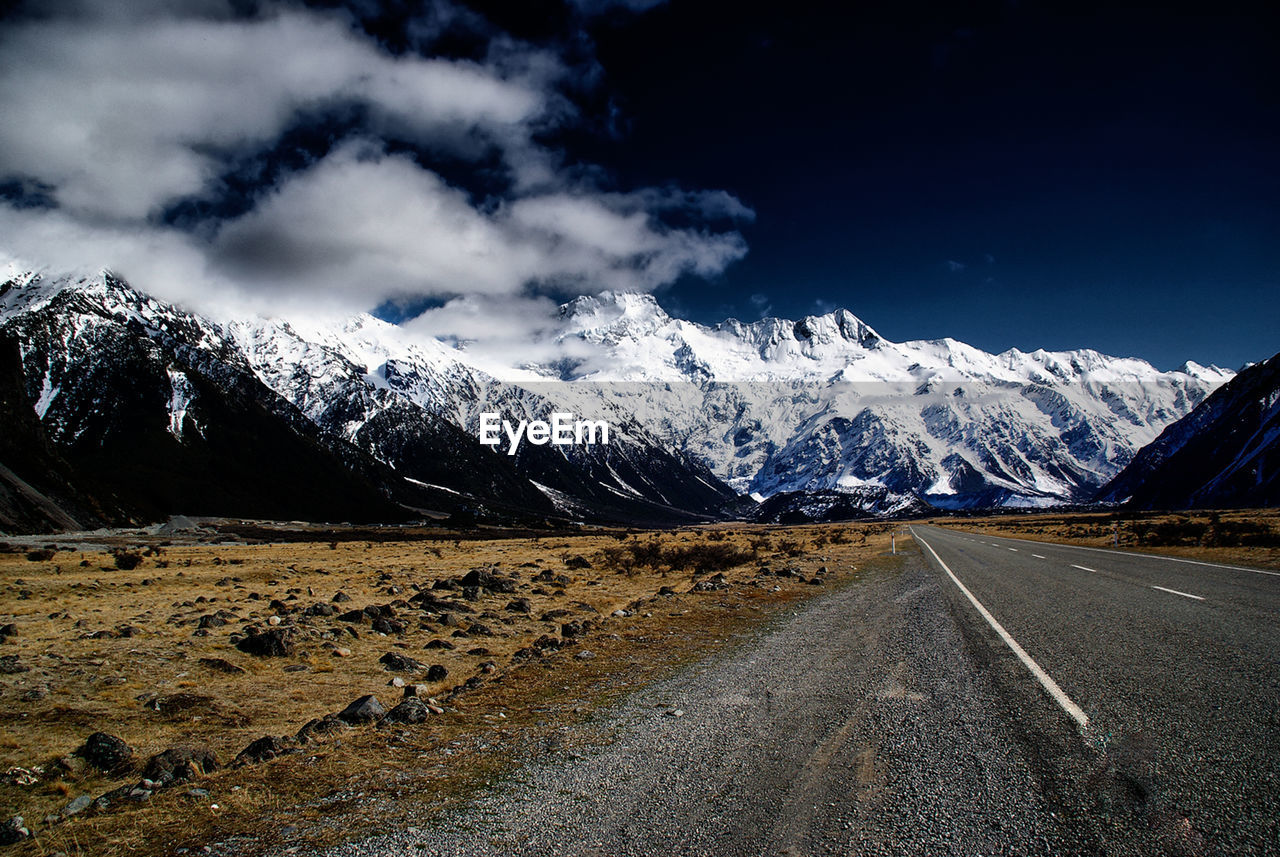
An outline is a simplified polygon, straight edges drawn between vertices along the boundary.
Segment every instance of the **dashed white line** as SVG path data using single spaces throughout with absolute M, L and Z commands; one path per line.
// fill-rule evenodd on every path
M 1073 564 L 1072 567 L 1078 569 L 1083 570 L 1094 573 L 1098 573 L 1096 569 L 1091 568 Z
M 1052 543 L 1055 547 L 1098 552 L 1137 558 L 1162 560 L 1252 573 L 1271 576 L 1280 576 L 1280 572 L 1240 566 L 1199 561 L 1185 558 L 1146 553 L 1135 551 L 1130 552 L 1062 543 Z M 1024 542 L 1036 543 L 1033 539 L 1015 539 Z M 1000 546 L 992 542 L 992 546 Z
M 1009 551 L 1014 552 L 1018 552 L 1018 549 L 1014 548 L 1007 548 Z
M 1205 600 L 1204 597 L 1156 585 L 1152 585 L 1151 588 L 1192 599 L 1201 601 Z
M 1088 715 L 1065 694 L 1060 687 L 1029 655 L 956 576 L 930 545 L 914 533 L 912 527 L 912 537 L 925 546 L 950 578 L 995 631 L 1065 712 L 1075 720 L 1082 731 L 1087 729 L 1089 722 Z
M 1046 557 L 1042 555 L 1034 554 L 1035 553 L 1031 554 L 1032 557 L 1042 559 L 1046 559 Z

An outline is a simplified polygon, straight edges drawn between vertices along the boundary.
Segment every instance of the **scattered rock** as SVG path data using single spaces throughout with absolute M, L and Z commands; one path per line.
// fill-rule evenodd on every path
M 122 738 L 103 732 L 96 732 L 89 736 L 81 747 L 74 751 L 74 755 L 81 757 L 91 766 L 107 773 L 118 774 L 128 770 L 132 764 L 134 751 Z
M 506 611 L 528 614 L 532 614 L 532 604 L 528 598 L 521 597 L 512 600 L 505 607 Z
M 348 724 L 341 720 L 337 714 L 331 714 L 311 720 L 300 729 L 296 736 L 300 743 L 306 744 L 348 728 Z
M 389 686 L 397 688 L 402 688 L 406 686 L 404 679 L 398 676 L 394 676 L 388 683 L 388 687 Z
M 78 814 L 91 806 L 95 799 L 89 795 L 81 795 L 69 802 L 61 811 L 62 817 L 69 817 Z
M 575 620 L 563 624 L 561 627 L 561 637 L 568 639 L 580 637 L 586 634 L 589 629 L 589 623 L 585 623 L 581 621 Z
M 14 816 L 7 821 L 0 825 L 0 845 L 11 845 L 22 841 L 30 837 L 30 831 L 26 826 L 22 816 Z
M 352 649 L 341 647 L 336 647 L 331 652 L 331 657 L 342 658 L 347 658 L 352 656 Z
M 694 592 L 706 592 L 724 590 L 729 588 L 728 581 L 722 573 L 718 573 L 709 578 L 706 578 L 695 583 L 691 589 Z
M 260 633 L 252 633 L 236 644 L 237 648 L 246 653 L 260 657 L 284 657 L 292 655 L 295 649 L 293 628 L 272 628 Z
M 30 668 L 20 663 L 19 659 L 17 655 L 5 655 L 0 658 L 0 674 L 16 674 L 28 672 Z
M 200 617 L 196 627 L 202 629 L 217 628 L 225 626 L 227 622 L 216 614 L 207 614 Z
M 383 664 L 386 671 L 395 672 L 419 672 L 425 668 L 423 664 L 409 657 L 393 652 L 388 652 L 379 658 L 379 663 Z
M 381 723 L 412 724 L 422 723 L 429 718 L 430 712 L 425 702 L 417 696 L 407 696 L 382 717 Z
M 296 752 L 296 739 L 286 736 L 264 736 L 253 741 L 235 757 L 233 765 L 240 766 L 248 764 L 264 762 L 287 753 Z
M 682 709 L 677 708 L 673 709 L 669 709 L 666 713 L 667 716 L 675 718 L 683 717 L 684 713 Z
M 288 673 L 296 673 L 306 671 L 310 668 L 305 664 L 291 664 L 283 668 L 283 672 Z
M 565 561 L 565 566 L 570 569 L 591 569 L 593 566 L 586 558 L 580 555 L 576 555 Z
M 164 751 L 151 757 L 143 768 L 141 775 L 144 781 L 150 780 L 157 787 L 161 788 L 192 779 L 198 775 L 211 773 L 219 769 L 219 763 L 213 752 L 207 747 L 176 747 Z
M 338 719 L 350 725 L 358 725 L 377 721 L 385 715 L 386 711 L 374 695 L 365 695 L 355 700 L 344 709 L 336 715 Z
M 248 673 L 245 669 L 226 660 L 221 658 L 199 658 L 198 664 L 215 671 L 231 675 L 242 675 Z
M 435 649 L 452 650 L 456 647 L 451 643 L 442 639 L 433 639 L 424 646 L 424 649 L 430 650 Z
M 558 649 L 562 643 L 558 638 L 544 634 L 534 641 L 533 647 L 540 651 L 551 649 L 551 650 Z
M 574 656 L 578 659 L 583 660 L 587 660 L 595 658 L 597 656 L 594 653 L 588 650 L 581 650 Z
M 435 664 L 429 667 L 427 671 L 426 677 L 429 682 L 437 682 L 445 680 L 448 675 L 448 670 L 443 665 Z
M 13 636 L 17 636 L 17 626 L 13 623 L 8 623 L 0 626 L 0 641 L 4 641 Z
M 334 603 L 343 603 L 351 601 L 351 598 L 343 592 L 339 591 L 332 597 L 331 601 Z

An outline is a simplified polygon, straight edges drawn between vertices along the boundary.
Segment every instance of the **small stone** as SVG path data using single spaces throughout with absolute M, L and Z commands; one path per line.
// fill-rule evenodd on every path
M 669 709 L 666 713 L 667 716 L 677 718 L 684 716 L 684 710 L 677 708 L 673 709 Z
M 331 652 L 331 657 L 340 658 L 347 658 L 352 656 L 352 649 L 341 647 L 336 647 Z
M 282 622 L 281 616 L 274 615 L 269 617 L 267 621 L 270 626 L 274 627 L 279 626 Z
M 210 794 L 209 790 L 202 788 L 193 787 L 186 792 L 187 796 L 192 798 L 199 799 L 209 798 Z
M 578 659 L 583 660 L 587 660 L 595 658 L 597 656 L 594 653 L 588 650 L 583 650 L 578 652 L 575 656 Z
M 426 677 L 429 682 L 437 682 L 442 681 L 447 678 L 448 674 L 447 668 L 439 664 L 435 664 L 430 666 L 427 672 Z
M 404 679 L 398 676 L 394 676 L 388 683 L 388 686 L 399 688 L 404 688 L 406 685 Z
M 242 675 L 247 673 L 245 669 L 226 660 L 221 658 L 199 658 L 199 664 L 215 671 L 233 675 Z
M 83 811 L 93 804 L 94 799 L 89 795 L 80 795 L 67 804 L 61 811 L 62 817 L 69 817 L 77 814 Z
M 294 739 L 287 736 L 264 736 L 255 740 L 239 753 L 232 764 L 239 766 L 254 763 L 261 763 L 293 751 L 296 743 Z
M 379 658 L 379 663 L 383 664 L 386 671 L 395 672 L 420 672 L 424 668 L 423 664 L 413 659 L 394 652 L 388 652 Z

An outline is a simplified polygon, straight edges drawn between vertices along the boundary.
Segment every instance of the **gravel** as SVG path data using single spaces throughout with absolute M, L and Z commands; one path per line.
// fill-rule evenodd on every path
M 834 587 L 735 648 L 639 692 L 581 728 L 583 741 L 570 736 L 467 804 L 418 827 L 390 832 L 330 850 L 330 857 L 389 855 L 651 855 L 821 854 L 1040 855 L 1081 852 L 1085 847 L 1056 821 L 1037 788 L 1035 759 L 1008 729 L 1008 715 L 974 663 L 941 590 L 940 578 L 916 555 L 905 555 L 895 565 L 860 573 L 852 584 Z

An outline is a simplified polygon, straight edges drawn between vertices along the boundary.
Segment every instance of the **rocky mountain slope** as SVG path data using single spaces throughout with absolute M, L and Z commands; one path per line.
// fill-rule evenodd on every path
M 1132 462 L 1101 491 L 1098 498 L 1105 502 L 1126 502 L 1141 509 L 1169 509 L 1273 506 L 1280 502 L 1280 354 L 1245 369 L 1186 416 L 1165 429 L 1157 440 L 1139 452 Z
M 462 520 L 538 520 L 545 517 L 658 522 L 710 515 L 734 495 L 708 472 L 640 434 L 573 460 L 553 457 L 562 447 L 533 447 L 513 459 L 481 447 L 472 433 L 320 343 L 300 342 L 285 324 L 264 322 L 252 331 L 225 327 L 144 296 L 113 276 L 72 282 L 11 270 L 0 281 L 0 335 L 5 341 L 3 407 L 20 415 L 0 451 L 0 528 L 21 531 L 155 520 L 175 513 L 314 520 L 390 521 L 444 514 L 462 515 Z M 434 381 L 458 395 L 466 390 L 461 376 L 445 373 Z M 494 382 L 464 368 L 458 370 L 478 384 Z M 394 367 L 383 366 L 383 376 L 395 377 Z

